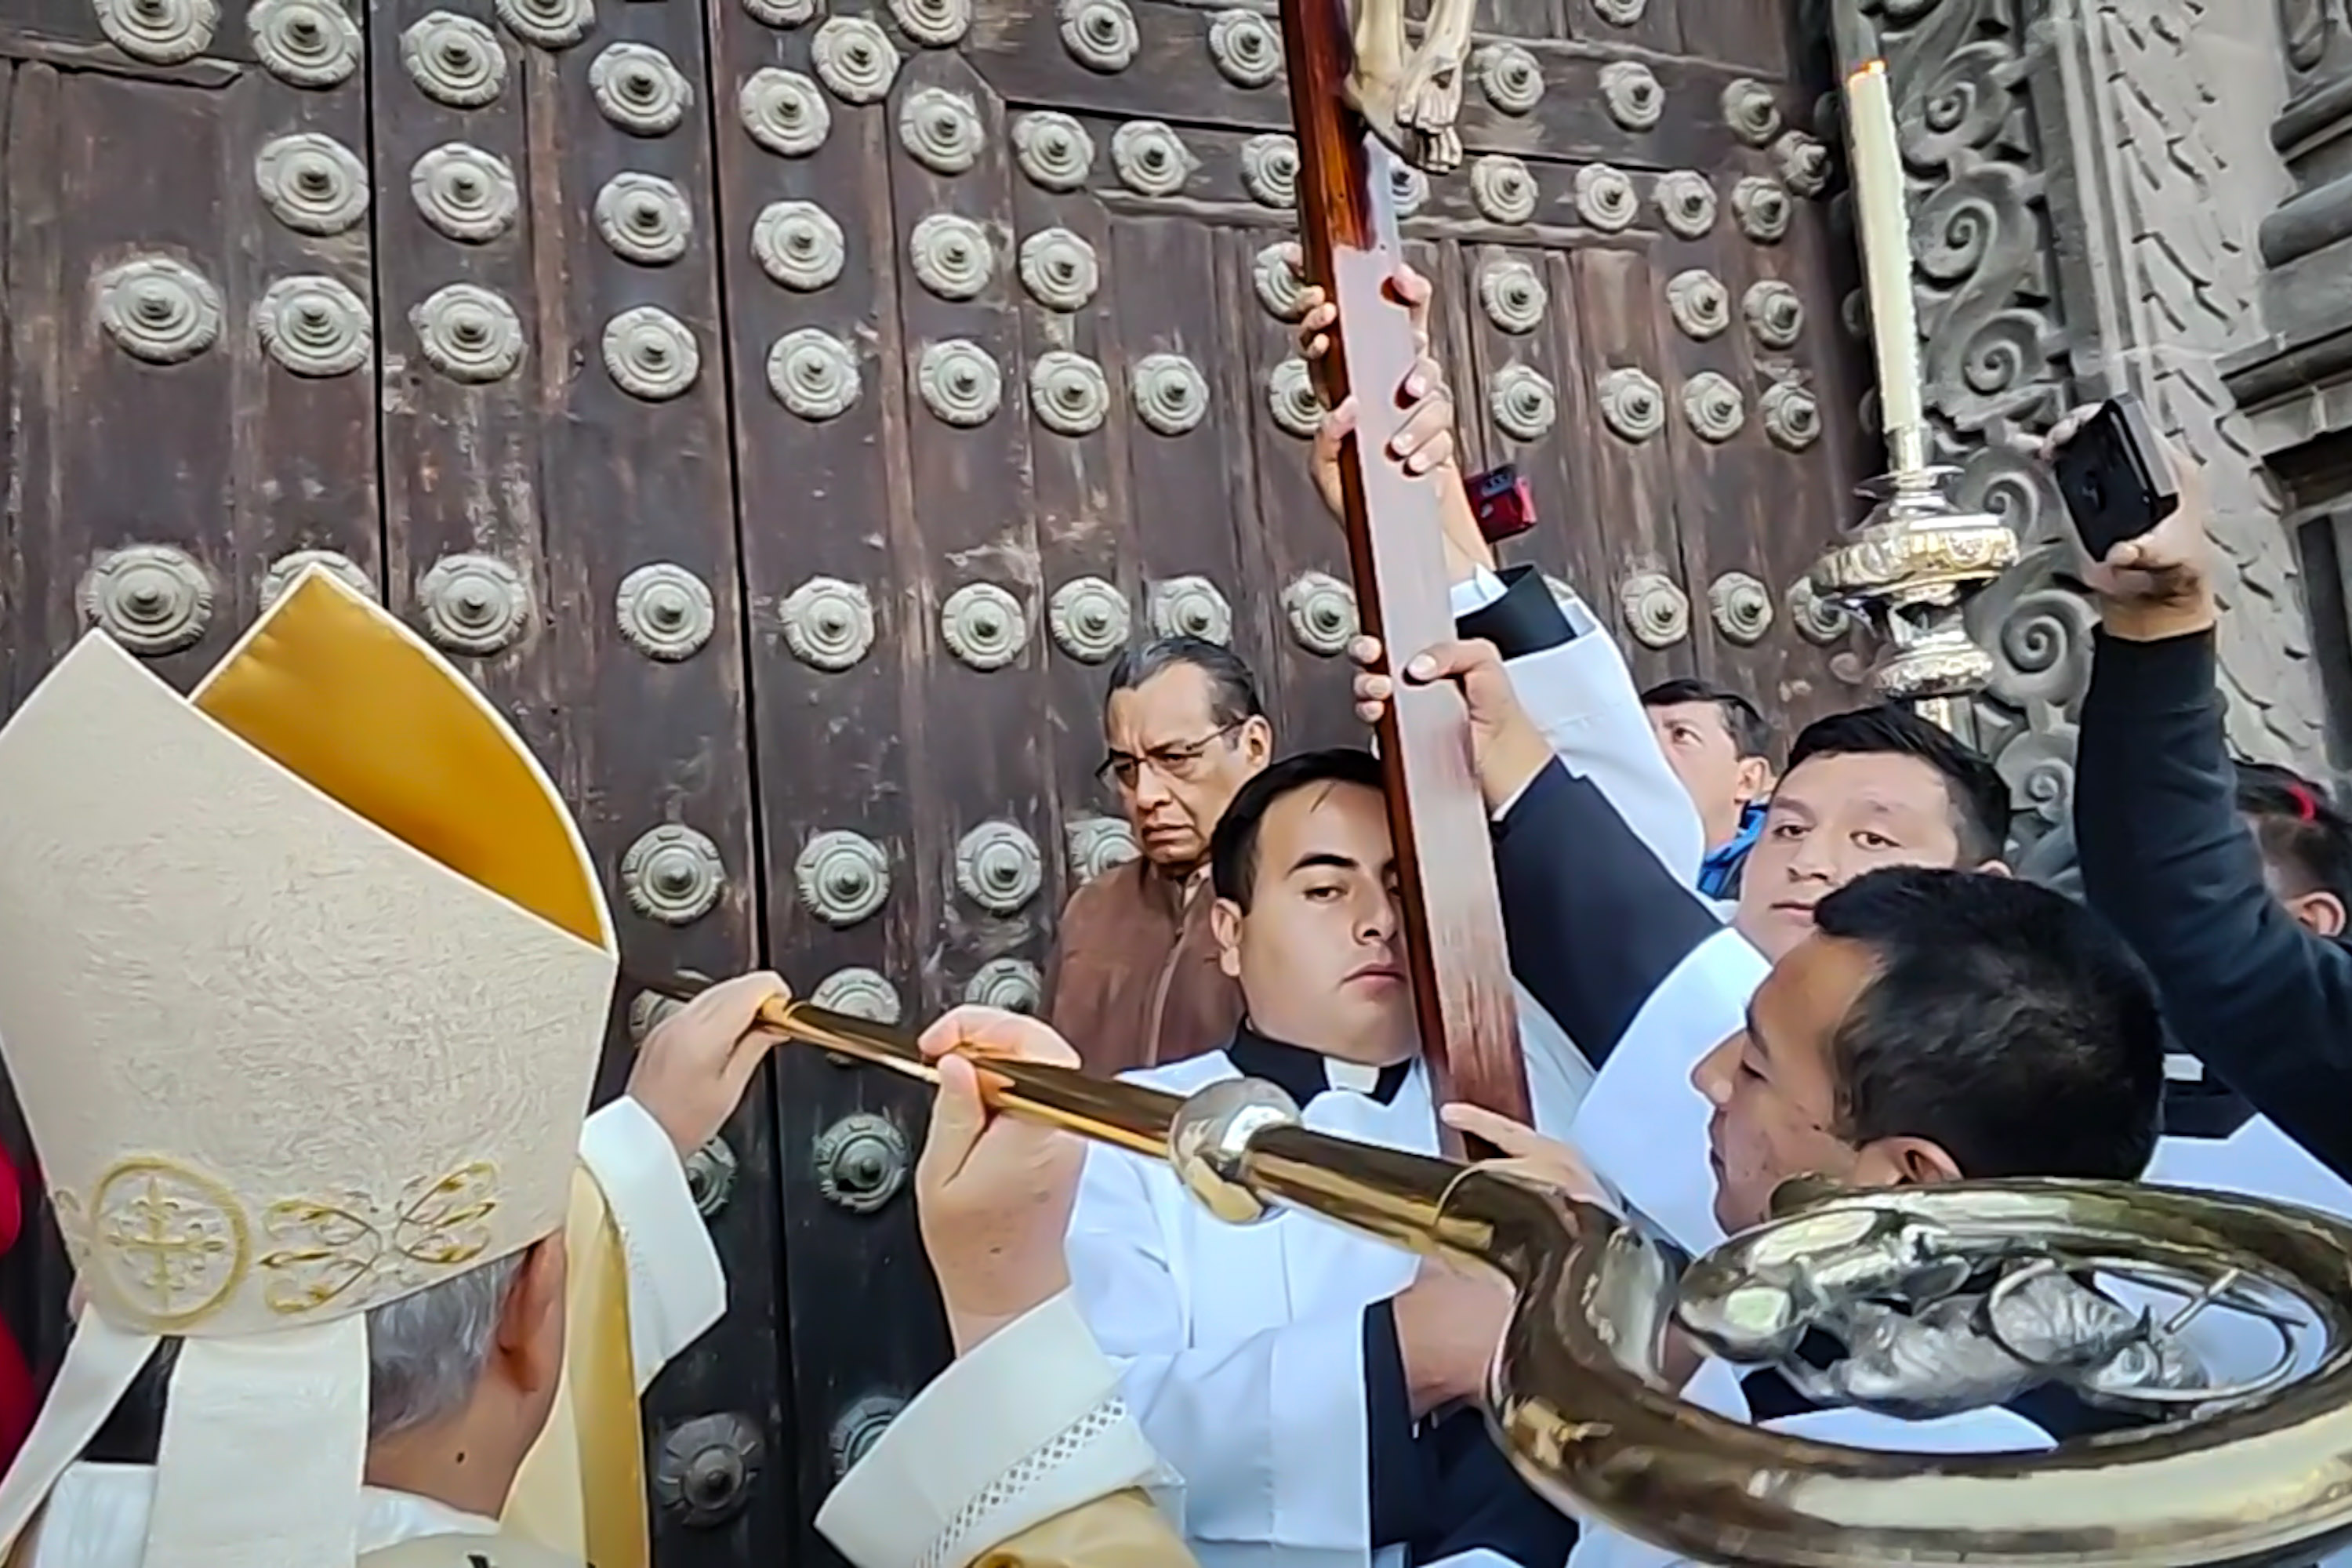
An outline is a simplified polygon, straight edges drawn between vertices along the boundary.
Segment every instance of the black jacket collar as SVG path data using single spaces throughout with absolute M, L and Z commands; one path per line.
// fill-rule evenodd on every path
M 1244 1017 L 1225 1052 L 1241 1076 L 1270 1081 L 1290 1095 L 1302 1110 L 1318 1095 L 1335 1089 L 1328 1071 L 1335 1058 L 1263 1035 Z M 1376 1083 L 1366 1092 L 1381 1105 L 1391 1103 L 1411 1071 L 1411 1060 L 1381 1068 Z

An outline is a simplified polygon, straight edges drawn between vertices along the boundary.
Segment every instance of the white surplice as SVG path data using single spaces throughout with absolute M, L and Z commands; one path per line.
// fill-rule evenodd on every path
M 625 1256 L 633 1360 L 640 1392 L 668 1362 L 724 1315 L 726 1300 L 724 1272 L 669 1137 L 635 1100 L 624 1097 L 591 1115 L 583 1127 L 579 1154 L 604 1195 Z M 136 1568 L 142 1556 L 155 1477 L 152 1467 L 82 1462 L 67 1469 L 43 1511 L 29 1568 Z M 359 1546 L 362 1552 L 440 1534 L 496 1534 L 499 1525 L 420 1497 L 372 1487 L 364 1489 Z

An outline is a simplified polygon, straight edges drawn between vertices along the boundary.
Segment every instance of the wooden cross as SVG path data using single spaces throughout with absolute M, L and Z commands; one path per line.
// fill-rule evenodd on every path
M 1335 407 L 1354 384 L 1367 389 L 1355 435 L 1340 456 L 1345 532 L 1360 619 L 1392 667 L 1454 634 L 1442 533 L 1440 485 L 1461 482 L 1454 474 L 1412 477 L 1385 454 L 1405 415 L 1396 396 L 1418 355 L 1408 310 L 1388 287 L 1403 258 L 1391 189 L 1391 154 L 1349 100 L 1364 101 L 1347 0 L 1279 0 L 1292 114 L 1299 152 L 1297 185 L 1307 274 L 1339 307 L 1329 347 L 1317 363 L 1324 405 Z M 1378 731 L 1420 1032 L 1438 1101 L 1465 1100 L 1524 1122 L 1532 1121 L 1485 805 L 1472 763 L 1466 710 L 1455 689 L 1400 684 Z M 1402 0 L 1357 0 L 1400 30 Z M 1467 3 L 1457 1 L 1465 44 Z

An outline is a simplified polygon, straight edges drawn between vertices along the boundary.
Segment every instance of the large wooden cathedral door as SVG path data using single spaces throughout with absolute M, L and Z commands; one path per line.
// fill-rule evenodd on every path
M 1130 637 L 1179 629 L 1230 640 L 1259 667 L 1288 743 L 1353 739 L 1339 652 L 1354 622 L 1340 544 L 1305 474 L 1313 397 L 1290 341 L 1296 282 L 1279 263 L 1295 178 L 1271 6 L 1261 0 L 0 0 L 0 467 L 7 477 L 0 607 L 12 702 L 92 623 L 185 681 L 214 659 L 292 567 L 322 558 L 390 603 L 478 679 L 543 751 L 605 866 L 635 975 L 715 975 L 763 961 L 840 1006 L 912 1023 L 961 999 L 1034 1005 L 1062 900 L 1129 846 L 1095 773 L 1103 664 Z M 1402 188 L 1476 463 L 1519 465 L 1544 521 L 1509 551 L 1576 588 L 1623 638 L 1642 678 L 1704 671 L 1796 718 L 1849 700 L 1831 664 L 1839 628 L 1799 587 L 1860 473 L 1859 385 L 1814 100 L 1783 0 L 1489 0 L 1463 121 L 1472 158 L 1459 176 Z M 647 1433 L 660 1555 L 670 1564 L 831 1560 L 808 1524 L 824 1492 L 943 1354 L 905 1187 L 921 1130 L 920 1099 L 799 1053 L 691 1168 L 730 1273 L 730 1315 L 654 1388 Z M 44 1275 L 9 1268 L 13 1320 L 55 1344 L 55 1257 Z M 625 986 L 612 1026 L 610 1092 L 660 1004 Z

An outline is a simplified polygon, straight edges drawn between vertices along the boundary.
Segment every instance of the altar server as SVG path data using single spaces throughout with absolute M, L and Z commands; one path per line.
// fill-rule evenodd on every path
M 321 1568 L 354 1563 L 646 1563 L 637 1389 L 724 1310 L 724 1278 L 685 1183 L 682 1161 L 734 1108 L 761 1052 L 743 1030 L 781 984 L 751 976 L 704 996 L 647 1041 L 625 1098 L 585 1119 L 616 967 L 614 931 L 588 851 L 552 785 L 489 702 L 394 617 L 317 569 L 300 577 L 185 700 L 98 632 L 70 651 L 0 734 L 0 1038 L 83 1293 L 77 1330 L 35 1431 L 0 1489 L 0 1547 L 33 1568 Z M 144 1365 L 168 1361 L 158 1458 L 152 1467 L 75 1462 Z

